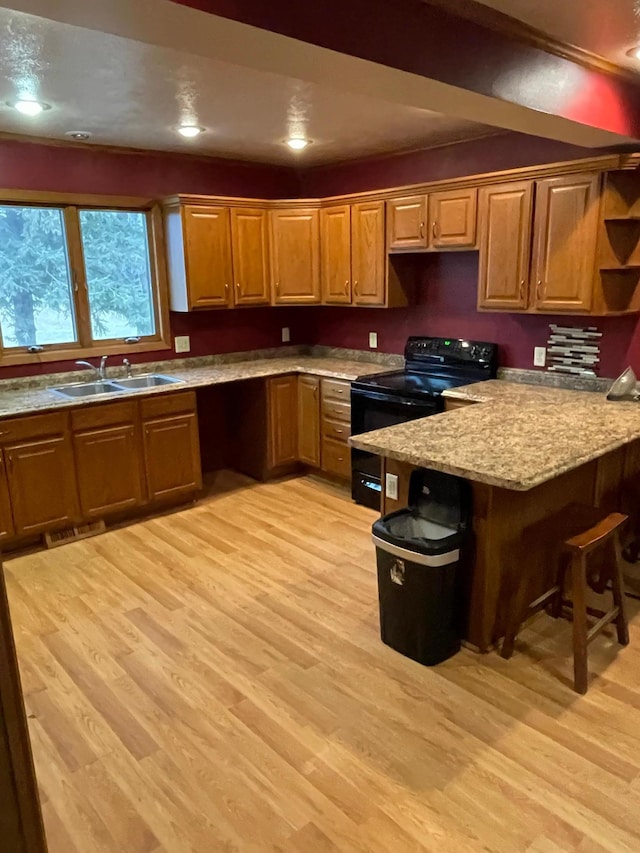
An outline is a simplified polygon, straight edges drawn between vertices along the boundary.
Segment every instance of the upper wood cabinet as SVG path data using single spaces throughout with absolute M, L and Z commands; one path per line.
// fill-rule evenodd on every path
M 534 227 L 532 275 L 532 303 L 537 311 L 589 311 L 592 303 L 594 270 L 598 229 L 600 196 L 600 176 L 596 174 L 580 174 L 547 179 L 537 182 Z
M 392 199 L 388 202 L 388 239 L 387 243 L 390 250 L 427 248 L 428 242 L 428 236 L 426 228 L 427 200 L 426 195 L 416 196 Z
M 405 250 L 431 250 L 474 248 L 476 244 L 476 224 L 477 188 L 468 187 L 457 190 L 437 192 L 425 195 L 391 199 L 388 203 L 388 247 L 390 251 Z
M 384 305 L 388 298 L 386 291 L 387 267 L 388 260 L 385 249 L 385 210 L 383 201 L 373 201 L 354 204 L 351 210 L 351 245 L 353 292 L 353 304 L 358 305 Z
M 320 467 L 320 381 L 318 377 L 310 375 L 300 375 L 298 379 L 298 395 L 297 399 L 298 415 L 298 460 L 314 467 Z
M 268 219 L 266 210 L 255 208 L 231 208 L 231 237 L 233 264 L 234 292 L 233 300 L 235 305 L 253 305 L 268 304 L 270 300 L 269 263 L 268 256 Z
M 270 217 L 271 227 L 271 263 L 274 300 L 275 304 L 306 304 L 319 303 L 321 299 L 320 274 L 320 242 L 319 209 L 279 209 L 271 211 Z
M 350 304 L 352 300 L 352 249 L 351 226 L 351 205 L 343 205 L 338 207 L 323 208 L 320 213 L 321 230 L 320 234 L 322 295 L 323 302 L 330 304 Z
M 166 215 L 166 228 L 171 290 L 171 309 L 178 311 L 189 311 L 194 309 L 227 307 L 231 305 L 231 284 L 233 280 L 230 214 L 227 207 L 196 205 L 183 205 L 169 210 Z
M 476 228 L 477 190 L 473 187 L 464 189 L 432 193 L 428 196 L 429 218 L 431 232 L 429 238 L 429 246 L 434 249 L 451 249 L 473 248 L 476 244 Z
M 480 234 L 479 257 L 479 276 L 478 307 L 511 310 L 526 309 L 528 302 L 528 289 L 533 193 L 533 184 L 530 180 L 480 188 L 479 197 L 479 228 Z

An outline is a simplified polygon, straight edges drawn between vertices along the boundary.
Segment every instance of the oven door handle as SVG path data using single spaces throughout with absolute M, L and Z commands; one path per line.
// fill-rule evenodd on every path
M 414 400 L 399 396 L 391 395 L 382 392 L 370 391 L 366 391 L 362 389 L 352 389 L 352 398 L 356 396 L 363 401 L 372 400 L 391 403 L 407 407 L 438 408 L 440 397 L 429 397 L 424 400 Z

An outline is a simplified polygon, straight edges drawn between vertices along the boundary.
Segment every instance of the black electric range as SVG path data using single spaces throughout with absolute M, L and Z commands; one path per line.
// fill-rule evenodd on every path
M 351 434 L 355 435 L 439 413 L 444 409 L 443 391 L 455 387 L 495 378 L 497 369 L 497 344 L 451 338 L 423 337 L 408 337 L 405 349 L 405 369 L 360 377 L 351 385 Z M 352 496 L 357 503 L 379 509 L 382 489 L 380 457 L 352 448 Z

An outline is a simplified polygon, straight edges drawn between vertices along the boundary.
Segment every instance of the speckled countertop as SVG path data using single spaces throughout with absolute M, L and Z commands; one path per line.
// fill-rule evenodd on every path
M 517 491 L 526 491 L 607 453 L 640 437 L 640 403 L 612 403 L 601 393 L 571 391 L 494 380 L 445 392 L 449 398 L 473 400 L 479 404 L 357 436 L 351 439 L 352 446 L 391 458 L 461 476 L 467 479 Z
M 172 384 L 159 387 L 101 395 L 87 398 L 66 398 L 46 387 L 0 388 L 0 418 L 95 404 L 141 396 L 155 395 L 256 378 L 261 378 L 293 373 L 307 373 L 330 378 L 352 380 L 361 375 L 375 373 L 390 369 L 383 364 L 330 358 L 294 355 L 286 357 L 258 358 L 230 363 L 212 364 L 193 367 L 165 366 L 160 370 L 154 365 L 145 365 L 134 369 L 134 375 L 145 372 L 159 372 L 183 381 L 179 384 Z M 70 380 L 68 376 L 49 376 L 50 385 L 61 385 L 79 379 Z M 84 372 L 81 378 L 92 379 Z

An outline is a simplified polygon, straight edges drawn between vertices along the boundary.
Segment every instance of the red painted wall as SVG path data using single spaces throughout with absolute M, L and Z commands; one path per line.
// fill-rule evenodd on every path
M 298 193 L 298 179 L 294 170 L 229 160 L 147 152 L 123 152 L 87 147 L 70 147 L 0 139 L 0 188 L 81 193 L 136 195 L 154 198 L 176 193 L 211 194 L 264 197 L 295 197 Z M 171 333 L 191 335 L 191 351 L 188 356 L 246 350 L 280 345 L 282 325 L 287 325 L 287 309 L 275 311 L 261 308 L 188 315 L 171 314 Z M 76 368 L 73 361 L 0 368 L 0 378 L 64 371 Z M 140 362 L 178 357 L 171 349 L 129 357 Z M 121 360 L 114 356 L 112 362 Z
M 500 349 L 500 365 L 533 369 L 533 347 L 546 345 L 550 322 L 579 325 L 595 325 L 604 333 L 601 346 L 602 356 L 600 376 L 616 376 L 631 361 L 640 373 L 640 336 L 635 331 L 637 318 L 574 318 L 546 316 L 532 316 L 504 313 L 480 313 L 476 311 L 478 260 L 477 252 L 424 255 L 420 260 L 420 279 L 415 306 L 393 309 L 310 308 L 298 309 L 304 313 L 293 319 L 295 333 L 304 342 L 359 349 L 368 349 L 368 332 L 377 330 L 379 351 L 402 353 L 407 337 L 411 334 L 460 337 L 499 343 Z

